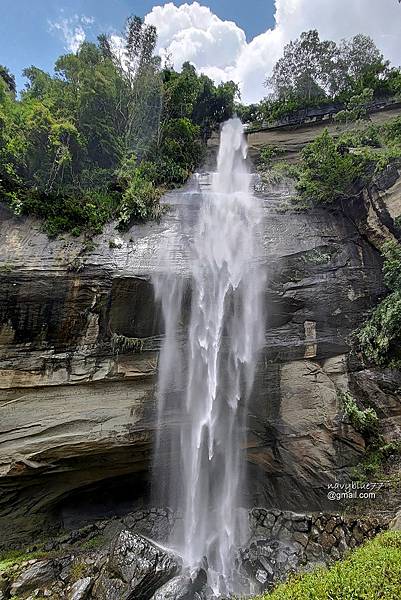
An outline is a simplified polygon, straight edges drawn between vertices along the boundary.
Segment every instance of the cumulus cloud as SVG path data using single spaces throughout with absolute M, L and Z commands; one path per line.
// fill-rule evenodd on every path
M 67 18 L 61 18 L 57 21 L 49 21 L 49 27 L 51 31 L 55 31 L 59 33 L 63 40 L 65 49 L 71 52 L 76 52 L 81 44 L 86 40 L 86 28 L 94 23 L 94 18 L 89 16 L 75 14 L 71 17 Z
M 318 29 L 322 38 L 338 40 L 362 33 L 371 36 L 387 58 L 395 65 L 401 64 L 401 6 L 397 0 L 276 0 L 275 26 L 248 42 L 243 30 L 234 22 L 221 20 L 210 9 L 195 2 L 177 7 L 171 2 L 154 8 L 145 18 L 146 22 L 157 27 L 159 36 L 158 49 L 161 56 L 171 55 L 177 69 L 187 60 L 193 63 L 199 71 L 205 73 L 218 82 L 232 79 L 239 83 L 243 101 L 248 102 L 257 101 L 267 93 L 263 83 L 287 42 L 299 36 L 301 32 L 310 29 Z

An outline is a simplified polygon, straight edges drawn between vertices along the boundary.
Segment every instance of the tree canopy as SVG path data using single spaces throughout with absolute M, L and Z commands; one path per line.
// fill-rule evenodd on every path
M 271 77 L 266 80 L 267 85 L 276 99 L 299 98 L 307 101 L 329 97 L 339 97 L 350 92 L 360 92 L 365 88 L 373 85 L 374 89 L 381 90 L 384 76 L 388 74 L 389 64 L 370 37 L 362 34 L 358 34 L 349 40 L 344 40 L 339 44 L 329 40 L 321 40 L 317 30 L 310 30 L 301 34 L 299 38 L 286 45 L 282 56 L 275 65 Z
M 272 74 L 265 81 L 268 93 L 266 98 L 258 104 L 246 108 L 238 104 L 237 111 L 247 122 L 274 121 L 297 110 L 327 104 L 342 104 L 348 110 L 347 104 L 351 103 L 347 117 L 362 114 L 362 110 L 355 110 L 355 105 L 362 99 L 369 97 L 373 99 L 392 96 L 401 97 L 401 71 L 391 66 L 369 36 L 359 34 L 347 40 L 337 43 L 331 40 L 321 40 L 317 30 L 302 32 L 299 38 L 288 43 L 284 48 L 282 56 L 274 66 Z
M 33 214 L 45 220 L 47 230 L 51 235 L 67 229 L 77 234 L 83 230 L 98 232 L 109 218 L 116 218 L 122 226 L 133 219 L 142 220 L 159 215 L 159 198 L 166 188 L 184 183 L 202 160 L 206 140 L 215 127 L 232 115 L 237 87 L 231 82 L 217 86 L 206 76 L 197 74 L 193 66 L 187 62 L 179 73 L 168 67 L 162 67 L 159 57 L 155 56 L 157 31 L 138 17 L 130 17 L 127 22 L 123 37 L 118 41 L 105 35 L 99 36 L 97 43 L 84 42 L 77 51 L 57 58 L 53 76 L 32 65 L 23 71 L 28 83 L 18 100 L 15 96 L 15 80 L 6 67 L 0 67 L 0 193 L 18 214 Z

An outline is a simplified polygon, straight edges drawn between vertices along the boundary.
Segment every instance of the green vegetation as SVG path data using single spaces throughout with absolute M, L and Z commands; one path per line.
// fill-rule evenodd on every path
M 316 204 L 326 204 L 346 198 L 353 194 L 354 185 L 363 174 L 364 160 L 361 156 L 343 150 L 343 145 L 332 137 L 326 128 L 322 135 L 318 137 L 302 151 L 301 165 L 297 189 L 300 193 L 301 198 Z
M 354 429 L 362 435 L 366 444 L 366 451 L 362 462 L 354 469 L 353 476 L 360 481 L 367 481 L 372 480 L 372 477 L 379 479 L 383 476 L 385 467 L 388 463 L 389 459 L 401 455 L 401 442 L 394 442 L 386 443 L 380 431 L 380 421 L 379 417 L 374 409 L 370 407 L 360 407 L 357 402 L 351 394 L 348 392 L 340 395 L 340 399 L 342 403 L 344 412 Z
M 347 393 L 341 395 L 344 411 L 348 417 L 354 429 L 361 433 L 366 438 L 376 437 L 378 432 L 379 420 L 376 411 L 372 408 L 367 408 L 363 409 L 359 408 L 355 400 L 348 391 Z
M 344 132 L 336 137 L 330 135 L 327 129 L 312 142 L 303 149 L 298 169 L 294 174 L 297 179 L 297 188 L 302 202 L 316 205 L 323 204 L 344 200 L 360 192 L 362 188 L 370 183 L 374 177 L 394 161 L 401 158 L 401 118 L 398 117 L 382 125 L 376 125 L 370 124 Z
M 361 464 L 354 469 L 354 477 L 360 481 L 371 481 L 372 479 L 379 480 L 384 478 L 388 483 L 389 477 L 386 471 L 386 469 L 393 458 L 401 456 L 401 442 L 397 442 L 385 443 L 381 437 L 378 438 L 378 443 L 368 447 L 364 458 Z M 399 489 L 400 479 L 396 474 L 395 481 L 396 486 L 395 491 Z
M 345 559 L 328 568 L 320 568 L 312 573 L 294 576 L 290 581 L 277 587 L 274 591 L 259 598 L 259 600 L 373 600 L 379 599 L 384 600 L 398 600 L 401 596 L 401 532 L 386 532 L 379 535 L 348 555 Z
M 259 162 L 264 168 L 269 167 L 273 165 L 273 160 L 283 154 L 283 149 L 278 146 L 274 146 L 266 145 L 261 148 L 259 158 Z
M 113 353 L 115 354 L 127 352 L 135 352 L 139 353 L 143 351 L 144 338 L 133 338 L 114 333 L 111 337 L 111 344 Z
M 401 96 L 401 70 L 390 67 L 370 37 L 360 34 L 338 44 L 329 40 L 320 40 L 317 30 L 310 30 L 302 33 L 299 38 L 286 45 L 283 54 L 274 67 L 272 75 L 266 81 L 270 94 L 258 104 L 245 107 L 238 105 L 237 112 L 246 122 L 256 124 L 263 122 L 272 123 L 299 110 L 333 104 L 345 108 L 339 118 L 346 121 L 364 118 L 366 114 L 366 103 L 376 98 L 395 97 Z
M 69 577 L 71 582 L 75 582 L 87 576 L 89 571 L 88 565 L 84 562 L 76 559 L 70 568 L 69 573 Z
M 390 292 L 388 296 L 375 308 L 369 320 L 356 332 L 356 338 L 360 349 L 367 360 L 381 367 L 401 368 L 401 245 L 394 241 L 384 243 L 382 251 L 384 259 L 383 271 L 385 283 Z
M 27 552 L 23 550 L 12 550 L 0 554 L 0 575 L 8 573 L 12 568 L 26 562 L 30 560 L 44 558 L 49 554 L 43 551 Z
M 340 123 L 354 122 L 364 120 L 369 120 L 368 104 L 373 100 L 374 91 L 370 88 L 365 88 L 361 93 L 350 97 L 350 98 L 345 104 L 345 108 L 334 115 L 334 120 Z
M 107 220 L 116 219 L 122 228 L 131 222 L 157 218 L 160 214 L 159 199 L 165 190 L 185 182 L 203 158 L 207 138 L 217 125 L 232 115 L 237 87 L 231 82 L 217 86 L 205 75 L 198 76 L 193 66 L 186 62 L 179 74 L 168 66 L 162 68 L 159 57 L 154 56 L 157 34 L 154 27 L 146 24 L 138 17 L 128 18 L 122 48 L 114 49 L 112 40 L 105 35 L 99 36 L 97 44 L 84 42 L 76 53 L 62 56 L 56 61 L 54 76 L 32 66 L 24 71 L 28 83 L 20 98 L 16 100 L 14 79 L 5 67 L 0 67 L 0 194 L 17 214 L 31 214 L 43 219 L 47 233 L 52 236 L 67 230 L 76 236 L 82 232 L 99 233 Z
M 3 265 L 0 265 L 0 273 L 7 274 L 9 274 L 13 272 L 15 268 L 14 266 L 8 263 L 7 263 Z
M 94 550 L 100 548 L 105 544 L 105 540 L 104 536 L 101 535 L 97 535 L 84 542 L 80 545 L 80 549 L 83 550 Z

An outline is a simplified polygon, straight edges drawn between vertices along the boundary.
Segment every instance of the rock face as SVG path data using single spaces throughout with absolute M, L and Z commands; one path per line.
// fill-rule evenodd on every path
M 204 593 L 206 591 L 207 575 L 203 569 L 199 569 L 196 573 L 185 573 L 174 578 L 161 587 L 153 596 L 151 600 L 203 600 L 205 596 Z
M 374 536 L 389 525 L 386 518 L 369 517 L 360 519 L 333 514 L 313 513 L 301 514 L 288 511 L 268 510 L 254 508 L 250 514 L 251 536 L 248 546 L 240 552 L 241 560 L 241 569 L 259 586 L 259 592 L 263 592 L 278 583 L 286 580 L 291 573 L 312 569 L 318 565 L 327 565 L 343 557 L 346 552 Z
M 339 106 L 323 107 L 321 112 L 315 109 L 300 111 L 293 121 L 282 122 L 279 126 L 256 129 L 249 132 L 248 137 L 249 150 L 252 157 L 258 157 L 261 148 L 267 145 L 280 147 L 281 151 L 280 156 L 282 160 L 290 161 L 294 160 L 305 145 L 313 140 L 327 128 L 334 135 L 338 135 L 339 131 L 346 129 L 347 125 L 342 125 L 332 120 L 332 115 L 339 110 Z M 380 124 L 401 115 L 401 104 L 398 102 L 391 106 L 384 107 L 370 114 L 371 123 Z M 212 145 L 218 143 L 217 139 L 211 141 Z
M 90 577 L 86 577 L 75 582 L 72 587 L 69 596 L 69 600 L 85 600 L 88 596 L 92 586 L 92 581 Z
M 116 538 L 111 549 L 108 561 L 101 575 L 94 586 L 93 597 L 98 600 L 107 600 L 111 598 L 124 598 L 128 600 L 149 600 L 157 590 L 178 573 L 181 566 L 177 558 L 144 538 L 124 529 Z
M 151 276 L 163 268 L 163 245 L 174 244 L 177 277 L 188 276 L 188 243 L 199 206 L 199 196 L 186 189 L 165 198 L 171 208 L 161 222 L 133 227 L 109 247 L 116 234 L 111 224 L 92 246 L 68 237 L 50 241 L 31 219 L 13 217 L 4 205 L 0 205 L 0 439 L 0 545 L 19 543 L 50 524 L 61 524 L 76 515 L 88 520 L 118 510 L 132 509 L 136 500 L 146 497 L 153 435 L 156 426 L 155 391 L 158 352 L 163 333 L 160 311 L 154 300 Z M 364 447 L 363 440 L 342 418 L 338 392 L 351 387 L 355 393 L 375 397 L 388 421 L 388 430 L 401 425 L 400 397 L 396 385 L 389 395 L 385 377 L 371 370 L 366 379 L 364 366 L 348 360 L 349 336 L 384 292 L 380 256 L 372 240 L 372 213 L 382 236 L 393 235 L 390 226 L 383 225 L 390 210 L 397 212 L 397 179 L 391 179 L 370 197 L 361 197 L 345 207 L 317 209 L 302 213 L 279 210 L 287 192 L 279 189 L 257 195 L 265 209 L 262 260 L 269 276 L 266 291 L 266 346 L 260 360 L 249 415 L 249 492 L 253 503 L 297 510 L 332 508 L 327 499 L 327 486 L 358 462 Z
M 22 573 L 13 583 L 11 587 L 11 594 L 17 596 L 46 585 L 54 581 L 58 575 L 54 561 L 45 560 L 43 561 L 37 562 Z

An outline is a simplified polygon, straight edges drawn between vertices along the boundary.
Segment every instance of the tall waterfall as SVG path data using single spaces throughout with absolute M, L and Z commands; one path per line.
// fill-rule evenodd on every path
M 183 515 L 173 543 L 177 546 L 189 566 L 208 564 L 209 581 L 215 593 L 224 594 L 239 592 L 235 571 L 235 551 L 247 534 L 247 511 L 239 509 L 244 506 L 246 427 L 247 402 L 253 386 L 256 361 L 264 340 L 264 323 L 262 305 L 263 273 L 257 259 L 261 218 L 259 203 L 251 194 L 251 178 L 246 161 L 247 148 L 240 119 L 231 119 L 222 128 L 216 173 L 210 174 L 210 188 L 202 192 L 198 219 L 191 244 L 190 275 L 186 283 L 170 269 L 154 278 L 154 288 L 162 306 L 166 333 L 160 357 L 158 390 L 159 414 L 159 431 L 155 455 L 155 484 L 160 502 L 177 510 Z

